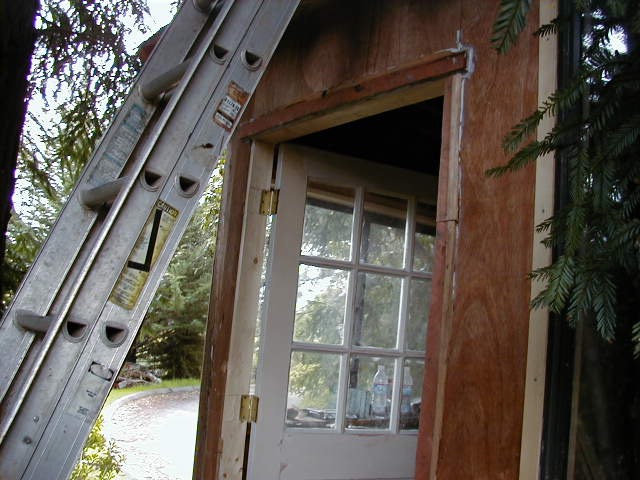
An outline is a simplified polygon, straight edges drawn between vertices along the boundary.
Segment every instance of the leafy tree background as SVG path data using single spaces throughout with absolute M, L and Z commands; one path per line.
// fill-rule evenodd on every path
M 133 27 L 149 35 L 143 16 L 147 11 L 146 0 L 98 2 L 68 2 L 57 0 L 43 2 L 35 22 L 37 37 L 30 80 L 33 108 L 29 109 L 19 152 L 17 173 L 20 205 L 13 210 L 7 233 L 8 247 L 2 270 L 3 293 L 1 309 L 5 308 L 18 287 L 101 136 L 126 96 L 142 63 L 134 48 L 127 47 L 126 38 Z M 212 251 L 218 214 L 221 178 L 219 168 L 214 182 L 208 189 L 201 206 L 189 227 L 148 314 L 134 351 L 147 356 L 148 362 L 173 377 L 197 377 L 200 372 L 202 332 L 207 311 Z
M 34 44 L 27 94 L 32 99 L 17 158 L 18 184 L 24 204 L 20 206 L 20 215 L 11 207 L 11 216 L 6 237 L 8 249 L 7 258 L 0 257 L 2 264 L 0 283 L 0 309 L 4 310 L 23 276 L 48 232 L 50 226 L 87 161 L 97 141 L 125 96 L 140 67 L 140 58 L 126 48 L 125 37 L 134 27 L 146 33 L 143 15 L 148 12 L 145 0 L 112 0 L 108 2 L 48 0 L 42 2 L 32 21 Z M 124 18 L 132 19 L 133 27 L 126 25 Z
M 26 95 L 32 99 L 17 156 L 18 204 L 12 211 L 7 233 L 7 254 L 3 257 L 0 281 L 0 313 L 8 304 L 33 260 L 101 136 L 124 99 L 142 63 L 135 50 L 127 46 L 126 38 L 132 28 L 148 35 L 143 15 L 148 12 L 146 0 L 79 1 L 44 0 L 31 11 L 33 50 L 31 73 L 28 78 Z M 153 304 L 137 345 L 151 363 L 172 376 L 199 376 L 203 324 L 206 318 L 211 270 L 211 257 L 218 215 L 221 180 L 219 168 L 215 181 L 209 186 L 202 205 L 190 226 Z M 92 434 L 74 478 L 113 478 L 119 467 L 119 455 L 103 438 L 97 425 Z M 0 14 L 4 23 L 7 18 L 3 3 Z M 9 63 L 3 54 L 3 73 Z M 5 169 L 13 179 L 13 166 Z
M 3 41 L 2 73 L 12 72 L 21 54 L 28 67 L 21 73 L 27 89 L 4 91 L 6 97 L 19 99 L 25 107 L 29 97 L 32 105 L 19 147 L 8 158 L 11 148 L 3 152 L 2 169 L 3 182 L 10 182 L 9 189 L 3 189 L 0 205 L 3 219 L 17 216 L 11 202 L 16 161 L 23 185 L 34 184 L 34 188 L 23 196 L 37 209 L 42 203 L 58 202 L 73 185 L 74 176 L 82 169 L 94 145 L 127 91 L 139 68 L 140 62 L 135 53 L 126 50 L 125 37 L 132 29 L 123 20 L 130 17 L 134 28 L 145 31 L 143 17 L 148 11 L 145 0 L 112 0 L 107 2 L 48 0 L 40 2 L 3 2 L 0 15 L 3 25 L 11 26 L 16 19 L 24 19 L 23 29 L 27 32 L 18 41 L 10 37 Z M 11 261 L 5 262 L 4 249 L 0 247 L 0 262 L 2 266 L 0 281 L 0 299 L 4 308 L 24 271 L 24 266 L 15 262 L 29 257 L 36 247 L 26 237 L 30 219 L 34 229 L 34 236 L 42 240 L 43 226 L 50 221 L 51 212 L 44 211 L 42 223 L 37 213 L 14 222 L 13 233 L 5 236 L 6 225 L 0 223 L 3 247 L 6 239 L 9 248 L 23 250 L 12 254 Z M 5 120 L 21 128 L 25 111 L 21 110 Z M 44 106 L 36 117 L 33 108 L 37 100 Z M 20 135 L 20 128 L 15 129 L 16 141 Z M 56 120 L 45 121 L 47 114 Z

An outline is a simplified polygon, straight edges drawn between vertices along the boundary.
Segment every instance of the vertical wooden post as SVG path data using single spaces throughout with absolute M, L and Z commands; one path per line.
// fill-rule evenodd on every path
M 430 312 L 425 371 L 425 376 L 420 423 L 420 432 L 416 460 L 416 479 L 435 478 L 444 405 L 444 385 L 446 374 L 446 362 L 453 306 L 454 265 L 458 223 L 459 185 L 459 157 L 463 79 L 461 75 L 456 75 L 447 80 L 444 99 L 442 131 L 441 163 L 439 177 L 436 227 L 437 233 L 435 267 L 432 283 L 432 300 Z
M 542 439 L 548 333 L 548 311 L 544 309 L 531 310 L 529 325 L 529 334 L 527 360 L 520 467 L 520 480 L 534 480 L 540 478 L 540 460 L 542 452 Z M 536 162 L 536 179 L 534 221 L 536 225 L 547 219 L 554 209 L 555 160 L 552 152 Z M 538 104 L 540 104 L 557 88 L 557 68 L 558 50 L 557 37 L 553 35 L 539 38 Z M 541 243 L 547 232 L 533 232 L 534 238 L 532 260 L 532 270 L 551 264 L 551 250 Z M 557 0 L 540 3 L 540 25 L 548 23 L 558 15 L 558 4 Z M 538 129 L 537 138 L 542 139 L 554 126 L 556 118 L 546 117 Z M 536 297 L 543 287 L 540 283 L 532 282 L 531 297 Z
M 241 245 L 242 230 L 250 167 L 250 144 L 235 138 L 231 140 L 230 155 L 225 166 L 222 203 L 214 263 L 210 305 L 205 338 L 196 448 L 193 479 L 211 480 L 216 479 L 220 453 L 222 449 L 221 438 L 222 418 L 234 303 Z

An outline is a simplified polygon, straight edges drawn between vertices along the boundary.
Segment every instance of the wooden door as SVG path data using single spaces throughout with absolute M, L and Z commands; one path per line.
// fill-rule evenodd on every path
M 259 417 L 252 433 L 248 478 L 256 480 L 405 479 L 414 478 L 416 444 L 429 306 L 435 225 L 436 178 L 383 165 L 293 145 L 281 145 L 279 152 L 277 182 L 281 192 L 273 232 L 264 306 L 256 391 L 260 399 Z

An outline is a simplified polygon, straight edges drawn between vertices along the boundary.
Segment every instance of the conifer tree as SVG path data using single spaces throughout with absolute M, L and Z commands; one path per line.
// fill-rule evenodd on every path
M 600 334 L 606 341 L 613 341 L 622 322 L 632 322 L 636 354 L 640 354 L 640 324 L 638 312 L 640 287 L 640 55 L 638 48 L 640 29 L 640 11 L 633 0 L 573 0 L 582 22 L 581 53 L 578 72 L 567 85 L 553 93 L 536 111 L 513 128 L 504 139 L 504 149 L 513 154 L 508 164 L 489 170 L 488 175 L 500 175 L 520 168 L 551 152 L 560 153 L 568 167 L 567 202 L 537 229 L 548 233 L 545 244 L 556 249 L 557 255 L 551 265 L 532 272 L 532 278 L 544 281 L 546 287 L 533 301 L 533 307 L 548 306 L 552 312 L 565 314 L 571 323 L 582 317 L 593 319 Z M 532 0 L 502 0 L 492 39 L 493 46 L 501 53 L 507 52 L 523 29 Z M 542 140 L 531 139 L 542 119 L 550 115 L 556 117 L 556 125 Z M 565 28 L 569 19 L 558 18 L 538 30 L 537 35 L 549 35 Z M 612 45 L 612 38 L 620 39 L 624 47 L 616 49 Z

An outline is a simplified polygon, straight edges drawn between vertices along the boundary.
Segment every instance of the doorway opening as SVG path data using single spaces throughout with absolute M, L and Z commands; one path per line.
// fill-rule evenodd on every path
M 436 176 L 439 170 L 442 135 L 443 97 L 437 97 L 432 99 L 391 110 L 294 139 L 292 143 L 303 145 L 415 171 Z
M 366 478 L 383 473 L 398 478 L 412 478 L 423 384 L 427 325 L 434 257 L 436 205 L 442 129 L 443 99 L 438 97 L 297 138 L 279 148 L 275 186 L 280 189 L 280 203 L 274 226 L 262 319 L 257 380 L 261 420 L 253 432 L 248 478 L 298 478 L 310 469 L 319 478 Z

